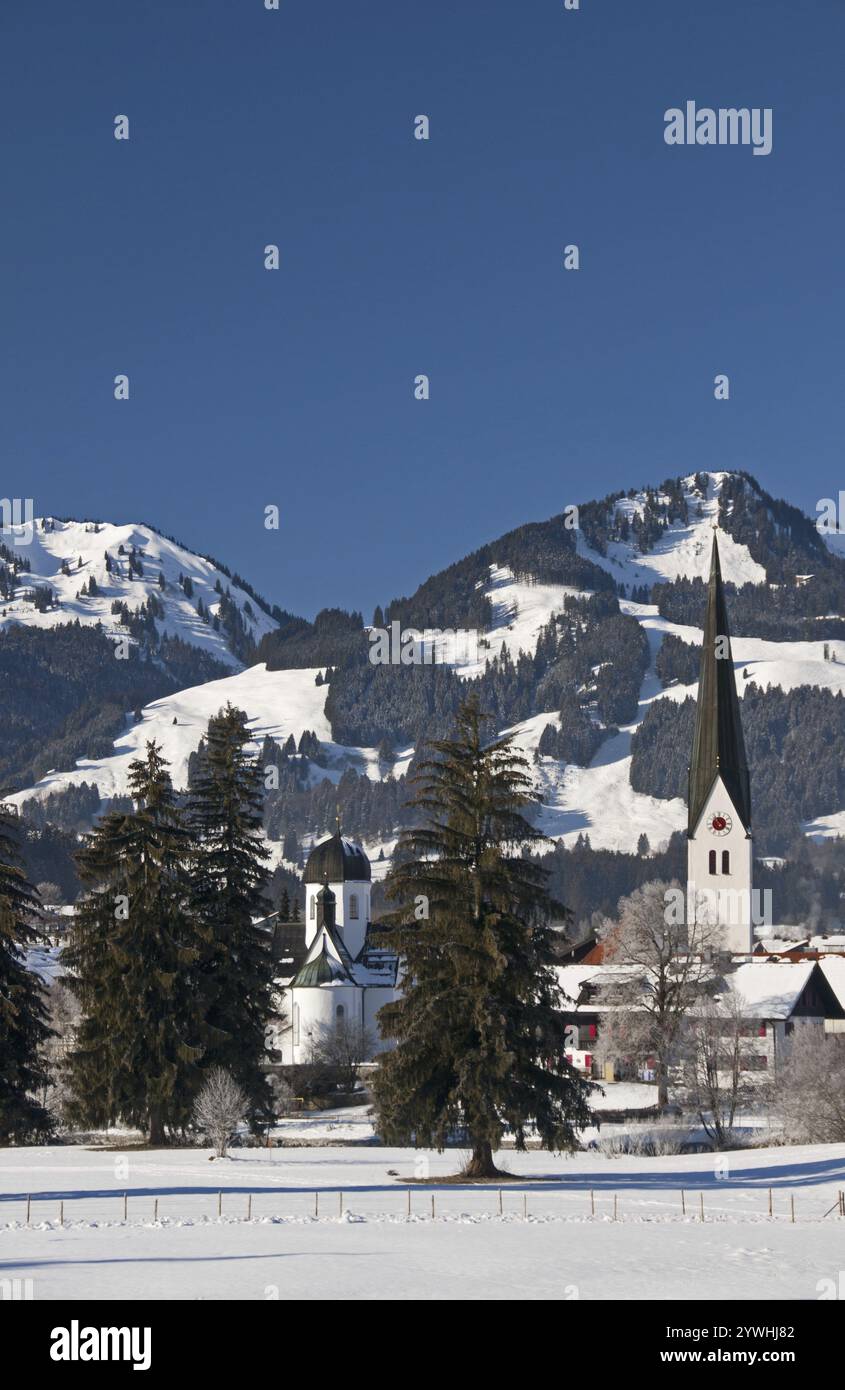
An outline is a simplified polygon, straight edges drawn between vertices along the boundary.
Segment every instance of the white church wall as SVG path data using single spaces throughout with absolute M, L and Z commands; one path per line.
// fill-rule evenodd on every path
M 725 949 L 734 954 L 750 953 L 753 943 L 752 915 L 756 915 L 753 894 L 753 846 L 720 776 L 708 797 L 693 838 L 688 840 L 688 908 L 690 920 L 707 921 L 706 913 L 713 913 Z M 711 828 L 717 816 L 726 822 L 721 834 Z
M 336 922 L 348 951 L 353 958 L 357 957 L 363 945 L 370 914 L 370 902 L 371 884 L 365 881 L 348 881 L 344 883 L 330 883 L 329 887 L 336 897 Z M 306 888 L 305 917 L 306 930 L 305 935 L 306 948 L 311 946 L 317 931 L 317 896 L 323 885 L 310 883 Z
M 291 1022 L 291 1059 L 294 1064 L 306 1063 L 309 1059 L 312 1046 L 343 1021 L 361 1026 L 361 990 L 352 984 L 299 988 L 288 994 L 286 1003 Z

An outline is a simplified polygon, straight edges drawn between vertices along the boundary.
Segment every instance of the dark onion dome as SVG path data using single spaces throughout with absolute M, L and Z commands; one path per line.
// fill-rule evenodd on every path
M 317 845 L 307 859 L 304 872 L 304 883 L 334 883 L 350 881 L 371 881 L 370 862 L 361 847 L 342 837 L 338 830 L 333 836 Z

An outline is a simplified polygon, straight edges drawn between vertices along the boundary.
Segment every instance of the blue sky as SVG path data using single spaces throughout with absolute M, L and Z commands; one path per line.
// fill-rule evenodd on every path
M 270 599 L 307 616 L 329 603 L 370 610 L 502 531 L 612 490 L 702 467 L 741 467 L 807 510 L 845 485 L 843 359 L 845 5 L 839 0 L 586 0 L 572 13 L 558 0 L 281 0 L 280 12 L 266 12 L 262 0 L 84 0 L 5 0 L 0 21 L 3 312 L 0 429 L 3 495 L 33 496 L 37 511 L 149 522 L 240 570 Z M 700 105 L 773 108 L 774 152 L 758 158 L 747 148 L 670 148 L 663 142 L 663 111 L 692 99 Z M 713 377 L 730 374 L 731 401 L 713 400 Z M 566 244 L 581 246 L 581 271 L 561 268 Z M 281 270 L 263 269 L 263 246 L 280 244 Z M 113 377 L 129 373 L 130 401 L 113 400 Z M 431 400 L 413 400 L 416 374 L 431 377 Z M 414 116 L 430 116 L 431 140 L 413 139 Z M 129 115 L 130 141 L 113 140 L 115 115 Z M 281 507 L 280 531 L 263 529 L 266 505 Z

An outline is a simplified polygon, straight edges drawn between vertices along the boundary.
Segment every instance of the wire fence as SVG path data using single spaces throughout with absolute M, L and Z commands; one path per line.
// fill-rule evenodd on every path
M 0 1198 L 0 1226 L 40 1228 L 74 1224 L 141 1224 L 222 1221 L 385 1220 L 472 1220 L 485 1219 L 714 1222 L 721 1221 L 800 1223 L 845 1219 L 845 1191 L 815 1190 L 806 1187 L 675 1189 L 565 1189 L 537 1184 L 512 1183 L 505 1186 L 441 1186 L 421 1184 L 406 1187 L 344 1190 L 338 1188 L 273 1190 L 241 1188 L 53 1194 L 43 1193 L 11 1195 Z

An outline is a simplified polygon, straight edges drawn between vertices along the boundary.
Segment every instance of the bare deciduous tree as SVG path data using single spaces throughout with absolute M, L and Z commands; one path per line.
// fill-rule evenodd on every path
M 344 1019 L 337 1021 L 333 1027 L 325 1029 L 312 1040 L 309 1056 L 310 1065 L 336 1074 L 336 1084 L 342 1089 L 353 1090 L 361 1064 L 371 1058 L 375 1049 L 375 1040 L 373 1034 L 359 1023 Z
M 287 1077 L 277 1074 L 272 1074 L 270 1080 L 275 1116 L 280 1117 L 288 1115 L 294 1109 L 294 1090 Z
M 599 925 L 599 935 L 605 947 L 605 961 L 611 968 L 597 986 L 599 1003 L 614 1010 L 602 1027 L 611 1027 L 616 1045 L 634 1057 L 649 1053 L 655 1056 L 659 1107 L 668 1105 L 669 1069 L 677 1054 L 683 1020 L 690 1008 L 706 993 L 716 977 L 712 961 L 715 929 L 707 923 L 686 924 L 677 904 L 684 901 L 680 884 L 655 881 L 644 885 L 619 903 L 619 921 L 606 920 Z
M 724 1149 L 735 1145 L 734 1124 L 739 1109 L 761 1099 L 762 1087 L 754 1087 L 743 1067 L 743 1048 L 749 1032 L 749 1023 L 735 994 L 729 991 L 717 999 L 707 999 L 685 1020 L 683 1044 L 683 1074 L 686 1097 L 697 1112 L 702 1126 L 716 1149 Z
M 214 1145 L 218 1157 L 225 1157 L 228 1145 L 238 1126 L 245 1119 L 249 1103 L 246 1094 L 230 1074 L 222 1068 L 215 1068 L 210 1071 L 194 1105 L 193 1118 L 198 1128 L 205 1132 Z
M 795 1143 L 845 1143 L 845 1035 L 815 1036 L 806 1035 L 795 1038 L 787 1060 L 779 1076 L 774 1096 L 775 1109 L 783 1122 L 786 1140 Z

